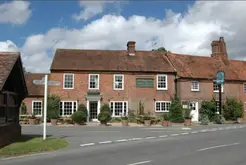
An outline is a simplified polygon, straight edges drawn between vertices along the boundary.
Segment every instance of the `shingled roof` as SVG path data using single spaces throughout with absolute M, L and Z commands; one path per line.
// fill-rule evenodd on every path
M 51 67 L 51 71 L 93 71 L 120 71 L 125 72 L 123 71 L 132 72 L 162 72 L 168 73 L 175 72 L 173 67 L 171 65 L 164 53 L 160 53 L 151 51 L 136 51 L 135 55 L 133 56 L 128 55 L 128 50 L 87 50 L 65 49 L 57 49 Z
M 40 80 L 46 75 L 43 73 L 27 73 L 26 75 L 25 73 L 25 78 L 28 91 L 30 97 L 31 96 L 44 96 L 44 86 L 42 85 L 37 85 L 33 84 L 33 80 Z
M 0 52 L 0 89 L 1 91 L 3 87 L 15 64 L 20 56 L 20 53 L 18 52 Z
M 244 61 L 230 60 L 226 57 L 222 58 L 218 58 L 205 56 L 201 56 L 185 55 L 180 54 L 168 53 L 166 55 L 176 70 L 180 78 L 184 78 L 203 79 L 215 79 L 217 70 L 218 71 L 224 71 L 225 73 L 225 80 L 246 80 L 246 62 Z

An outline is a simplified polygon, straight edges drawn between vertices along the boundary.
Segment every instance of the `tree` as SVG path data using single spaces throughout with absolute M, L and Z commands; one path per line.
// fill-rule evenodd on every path
M 27 108 L 25 102 L 22 102 L 20 107 L 20 111 L 21 115 L 25 115 L 27 112 Z
M 239 118 L 243 116 L 243 104 L 239 102 L 237 102 L 237 100 L 233 98 L 227 98 L 226 102 L 223 108 L 224 109 L 223 114 L 224 112 L 224 116 L 226 120 L 237 120 L 235 119 Z
M 51 118 L 57 118 L 59 117 L 60 109 L 60 97 L 57 96 L 53 94 L 51 95 L 49 95 L 47 99 L 47 118 L 48 122 Z
M 165 52 L 170 53 L 172 52 L 167 50 L 163 47 L 161 47 L 157 49 L 152 49 L 152 51 L 159 52 Z
M 182 105 L 179 99 L 177 97 L 173 99 L 172 99 L 169 112 L 169 117 L 171 122 L 176 123 L 180 123 L 184 122 L 183 110 Z
M 201 107 L 199 111 L 200 111 L 201 116 L 203 115 L 207 115 L 210 121 L 213 121 L 215 118 L 217 109 L 216 102 L 213 98 L 212 100 L 208 101 L 203 101 L 201 105 Z

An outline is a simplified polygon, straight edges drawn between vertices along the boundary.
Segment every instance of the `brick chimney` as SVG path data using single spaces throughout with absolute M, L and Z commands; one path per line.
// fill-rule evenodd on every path
M 136 52 L 135 47 L 135 43 L 137 42 L 133 41 L 128 41 L 127 45 L 128 55 L 131 56 L 135 56 Z
M 212 45 L 212 52 L 211 57 L 224 57 L 228 58 L 228 56 L 226 48 L 226 44 L 224 40 L 224 37 L 220 37 L 220 39 L 212 42 L 211 47 Z

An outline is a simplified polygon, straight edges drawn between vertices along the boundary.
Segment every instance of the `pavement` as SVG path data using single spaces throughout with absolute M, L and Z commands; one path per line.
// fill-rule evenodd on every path
M 167 128 L 161 132 L 147 132 L 156 129 L 146 128 L 123 128 L 105 127 L 96 128 L 78 127 L 80 128 L 70 127 L 74 130 L 70 130 L 72 134 L 71 136 L 76 135 L 76 131 L 79 135 L 84 135 L 88 134 L 96 136 L 104 135 L 104 139 L 109 133 L 104 134 L 103 131 L 121 131 L 112 133 L 112 138 L 118 138 L 118 136 L 122 136 L 125 140 L 109 143 L 103 143 L 91 142 L 90 145 L 81 145 L 69 149 L 61 150 L 54 152 L 42 153 L 12 158 L 5 158 L 0 161 L 1 165 L 13 164 L 24 165 L 39 165 L 43 164 L 64 165 L 72 164 L 73 165 L 79 165 L 83 164 L 94 165 L 100 164 L 105 165 L 136 165 L 140 164 L 153 165 L 209 165 L 245 165 L 246 163 L 245 155 L 246 149 L 246 125 L 233 124 L 235 125 L 218 125 L 218 127 L 210 126 L 206 127 L 197 127 L 184 131 L 177 128 Z M 52 127 L 48 127 L 48 132 L 54 134 L 55 136 L 59 134 L 69 133 L 63 130 L 66 128 L 57 129 Z M 23 128 L 26 131 L 31 129 L 23 126 Z M 36 132 L 40 129 L 36 125 Z M 96 140 L 103 140 L 100 137 Z M 81 136 L 81 140 L 85 137 Z M 135 136 L 130 136 L 131 133 Z M 77 131 L 81 129 L 78 133 Z

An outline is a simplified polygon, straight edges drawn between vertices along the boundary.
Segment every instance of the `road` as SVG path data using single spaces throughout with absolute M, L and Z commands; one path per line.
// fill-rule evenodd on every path
M 38 155 L 23 157 L 22 158 L 8 159 L 1 160 L 1 165 L 13 164 L 24 165 L 41 165 L 45 164 L 60 165 L 95 165 L 99 164 L 104 165 L 136 165 L 140 164 L 149 165 L 213 165 L 246 165 L 246 160 L 245 156 L 246 150 L 246 126 L 245 128 L 216 130 L 196 131 L 172 134 L 165 136 L 140 140 L 131 140 L 126 142 L 87 146 L 81 147 Z

